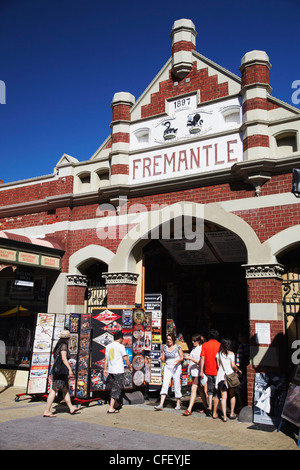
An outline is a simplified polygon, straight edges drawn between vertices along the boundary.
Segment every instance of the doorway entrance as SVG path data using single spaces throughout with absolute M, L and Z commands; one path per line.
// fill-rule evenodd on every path
M 184 251 L 185 243 L 181 240 L 152 240 L 143 248 L 143 255 L 145 271 L 145 293 L 162 293 L 163 328 L 162 333 L 164 339 L 166 330 L 166 320 L 173 319 L 177 334 L 181 333 L 186 343 L 191 347 L 191 338 L 194 333 L 201 333 L 205 338 L 212 327 L 220 331 L 220 337 L 230 338 L 233 342 L 237 341 L 238 332 L 247 330 L 249 325 L 248 310 L 247 285 L 243 266 L 247 261 L 247 253 L 245 245 L 236 234 L 216 224 L 205 222 L 204 227 L 205 232 L 203 249 L 194 252 L 190 251 L 186 257 Z

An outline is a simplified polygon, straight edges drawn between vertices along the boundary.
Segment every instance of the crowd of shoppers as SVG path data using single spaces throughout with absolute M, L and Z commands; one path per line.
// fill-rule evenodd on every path
M 198 390 L 203 406 L 203 412 L 215 419 L 219 418 L 218 407 L 221 399 L 221 418 L 223 422 L 227 422 L 227 402 L 229 397 L 229 419 L 236 419 L 236 396 L 238 396 L 239 409 L 247 403 L 243 400 L 243 392 L 246 386 L 246 368 L 249 362 L 249 348 L 245 336 L 241 334 L 239 336 L 239 345 L 236 357 L 232 350 L 231 341 L 228 339 L 223 339 L 219 343 L 219 332 L 211 328 L 207 342 L 201 334 L 196 334 L 192 336 L 193 349 L 189 354 L 185 354 L 184 358 L 189 361 L 188 373 L 192 379 L 190 401 L 187 409 L 183 412 L 183 416 L 190 416 L 195 402 Z M 183 360 L 183 354 L 180 346 L 176 345 L 174 337 L 167 335 L 166 341 L 161 358 L 162 362 L 166 363 L 164 371 L 163 384 L 161 390 L 161 400 L 159 405 L 155 406 L 155 410 L 162 410 L 171 378 L 174 378 L 175 397 L 177 401 L 175 409 L 181 409 L 180 402 L 181 393 L 180 382 L 181 364 Z M 235 371 L 241 379 L 237 387 L 230 386 L 228 376 L 232 375 Z M 174 362 L 170 362 L 169 356 L 175 357 L 175 350 L 177 355 L 177 360 Z
M 182 364 L 184 360 L 189 361 L 188 372 L 192 379 L 190 399 L 188 407 L 183 413 L 184 416 L 191 416 L 198 390 L 203 406 L 203 412 L 215 419 L 219 417 L 218 412 L 219 401 L 221 400 L 222 421 L 227 422 L 227 401 L 228 397 L 230 408 L 229 419 L 235 419 L 236 397 L 237 396 L 239 409 L 246 404 L 243 395 L 246 389 L 246 368 L 249 362 L 249 347 L 244 333 L 239 334 L 239 343 L 236 355 L 233 353 L 230 339 L 222 339 L 220 343 L 218 330 L 211 329 L 207 341 L 201 334 L 193 334 L 192 339 L 193 347 L 190 353 L 184 355 L 181 347 L 176 342 L 175 334 L 167 334 L 161 353 L 161 360 L 164 364 L 163 382 L 160 393 L 160 403 L 153 408 L 157 411 L 162 411 L 171 381 L 173 379 L 176 402 L 175 410 L 180 410 L 182 394 L 181 389 L 181 382 Z M 124 381 L 124 360 L 132 373 L 132 367 L 123 343 L 123 333 L 119 331 L 115 333 L 113 342 L 107 345 L 105 353 L 104 372 L 110 392 L 110 404 L 107 413 L 112 414 L 119 412 L 120 406 L 120 398 Z M 52 387 L 50 391 L 43 417 L 56 417 L 51 411 L 53 402 L 58 391 L 61 391 L 72 415 L 80 409 L 72 405 L 68 389 L 68 379 L 74 375 L 69 362 L 70 356 L 68 346 L 70 335 L 69 331 L 63 331 L 54 351 L 55 365 L 58 360 L 62 369 L 59 373 L 52 369 Z M 240 376 L 240 384 L 234 388 L 230 386 L 228 378 L 235 370 Z

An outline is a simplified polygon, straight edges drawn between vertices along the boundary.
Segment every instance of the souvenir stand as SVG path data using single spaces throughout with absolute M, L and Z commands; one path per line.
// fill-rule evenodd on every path
M 122 330 L 124 336 L 123 343 L 133 368 L 132 374 L 125 365 L 125 384 L 124 389 L 129 390 L 138 389 L 150 381 L 151 371 L 151 360 L 150 356 L 152 332 L 152 319 L 151 312 L 147 312 L 142 308 L 125 309 L 93 308 L 91 316 L 92 332 L 91 362 L 90 381 L 90 390 L 91 394 L 107 390 L 106 379 L 104 376 L 104 369 L 105 349 L 108 344 L 112 342 L 116 331 Z
M 51 370 L 54 359 L 53 352 L 61 331 L 67 328 L 70 332 L 70 340 L 69 345 L 70 357 L 69 361 L 74 375 L 69 381 L 71 398 L 77 403 L 86 403 L 96 400 L 102 405 L 103 391 L 108 390 L 103 372 L 104 368 L 105 348 L 113 340 L 115 331 L 122 330 L 124 336 L 123 343 L 133 367 L 133 373 L 125 365 L 125 391 L 137 390 L 144 387 L 149 391 L 158 391 L 162 385 L 163 367 L 160 360 L 162 340 L 162 301 L 161 294 L 146 294 L 144 308 L 93 308 L 90 314 L 67 314 L 59 313 L 55 314 L 41 313 L 37 314 L 32 354 L 26 393 L 16 395 L 16 402 L 21 395 L 37 396 L 42 398 L 46 398 L 51 387 Z M 182 385 L 186 385 L 188 381 L 187 375 L 183 374 Z
M 91 322 L 90 315 L 68 314 L 57 314 L 37 313 L 34 339 L 29 373 L 26 394 L 17 394 L 15 399 L 17 402 L 21 395 L 28 395 L 46 398 L 51 386 L 51 369 L 53 362 L 53 352 L 61 331 L 67 328 L 70 332 L 69 350 L 71 355 L 69 361 L 75 376 L 69 380 L 71 398 L 87 394 L 88 390 L 89 376 L 89 361 Z

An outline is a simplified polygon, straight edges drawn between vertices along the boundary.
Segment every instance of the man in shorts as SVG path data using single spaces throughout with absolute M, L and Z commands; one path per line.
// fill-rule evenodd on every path
M 133 371 L 131 364 L 124 346 L 122 343 L 123 339 L 123 335 L 122 331 L 117 331 L 114 335 L 114 341 L 106 346 L 104 368 L 104 376 L 107 377 L 107 383 L 110 390 L 110 404 L 109 409 L 107 412 L 108 414 L 115 413 L 119 413 L 118 406 L 118 401 L 122 391 L 124 384 L 124 360 L 132 373 L 132 369 Z
M 220 344 L 218 340 L 219 334 L 218 330 L 211 329 L 209 336 L 209 341 L 203 343 L 201 352 L 200 357 L 200 376 L 203 377 L 205 371 L 208 380 L 207 381 L 208 406 L 207 411 L 208 414 L 212 414 L 212 401 L 215 394 L 215 385 L 217 373 L 218 372 L 217 367 L 216 355 L 220 348 Z

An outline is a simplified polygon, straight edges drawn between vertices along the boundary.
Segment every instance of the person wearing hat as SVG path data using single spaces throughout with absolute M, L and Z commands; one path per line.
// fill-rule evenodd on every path
M 73 406 L 71 400 L 69 392 L 69 382 L 68 384 L 69 377 L 73 377 L 73 372 L 69 362 L 70 355 L 68 345 L 70 337 L 70 332 L 67 330 L 63 330 L 60 334 L 60 338 L 57 343 L 54 349 L 54 363 L 57 358 L 60 354 L 61 358 L 62 367 L 64 370 L 59 373 L 55 373 L 52 368 L 51 374 L 52 376 L 52 387 L 49 393 L 47 400 L 46 408 L 43 415 L 45 417 L 56 417 L 56 415 L 51 412 L 51 408 L 55 398 L 57 392 L 60 391 L 62 392 L 64 400 L 69 408 L 71 415 L 75 413 L 81 408 Z

